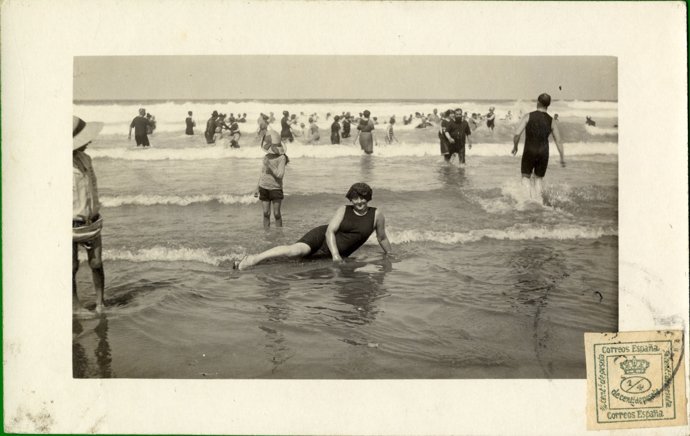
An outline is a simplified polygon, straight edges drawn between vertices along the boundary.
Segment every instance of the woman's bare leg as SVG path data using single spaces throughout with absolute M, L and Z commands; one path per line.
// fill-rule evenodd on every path
M 242 270 L 255 265 L 266 260 L 283 257 L 292 258 L 305 256 L 312 250 L 306 243 L 298 242 L 291 245 L 285 245 L 274 247 L 261 253 L 247 256 L 239 262 L 237 269 Z

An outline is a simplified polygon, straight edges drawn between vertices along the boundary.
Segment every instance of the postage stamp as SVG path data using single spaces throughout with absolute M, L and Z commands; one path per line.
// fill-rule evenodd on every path
M 671 426 L 684 425 L 687 421 L 687 401 L 685 393 L 684 343 L 683 330 L 655 331 L 606 333 L 585 333 L 585 342 L 588 392 L 587 399 L 587 425 L 590 430 Z

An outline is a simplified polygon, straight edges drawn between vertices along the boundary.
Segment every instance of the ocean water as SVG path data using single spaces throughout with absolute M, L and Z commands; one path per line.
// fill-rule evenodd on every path
M 128 125 L 143 102 L 76 102 L 73 111 L 87 121 L 105 121 L 104 131 L 88 148 L 97 174 L 104 221 L 103 236 L 107 310 L 103 316 L 77 316 L 73 322 L 73 368 L 75 377 L 174 378 L 398 379 L 413 378 L 585 378 L 583 332 L 618 330 L 618 147 L 616 102 L 554 102 L 549 112 L 559 114 L 568 167 L 560 168 L 554 145 L 545 182 L 545 206 L 528 202 L 520 184 L 520 154 L 511 157 L 513 120 L 502 120 L 509 109 L 515 115 L 532 111 L 531 102 L 511 101 L 425 102 L 247 101 L 243 102 L 147 102 L 146 109 L 157 117 L 158 129 L 150 137 L 152 149 L 140 150 L 127 140 Z M 345 263 L 336 265 L 328 260 L 274 261 L 240 273 L 231 269 L 232 259 L 296 240 L 312 227 L 328 222 L 353 182 L 365 181 L 375 190 L 371 205 L 384 211 L 394 256 L 384 256 L 374 236 Z M 319 114 L 322 144 L 306 145 L 299 138 L 288 146 L 282 228 L 263 229 L 260 202 L 253 196 L 263 157 L 255 133 L 258 112 L 281 112 Z M 435 128 L 421 129 L 402 125 L 402 115 L 452 107 L 483 113 L 495 105 L 498 119 L 494 133 L 481 125 L 472 135 L 474 144 L 463 167 L 442 162 Z M 339 145 L 330 145 L 327 113 L 360 112 L 367 108 L 379 118 L 378 147 L 367 157 L 348 138 Z M 247 112 L 240 149 L 229 148 L 227 137 L 207 146 L 202 133 L 206 117 L 215 109 L 225 113 Z M 80 248 L 79 295 L 88 307 L 95 303 L 85 251 Z M 398 144 L 383 144 L 384 120 L 396 114 Z M 194 110 L 198 128 L 195 136 L 184 135 L 186 111 Z M 586 114 L 598 121 L 595 128 L 583 126 Z

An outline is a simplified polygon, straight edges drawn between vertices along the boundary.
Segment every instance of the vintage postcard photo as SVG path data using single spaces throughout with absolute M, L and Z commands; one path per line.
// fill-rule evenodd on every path
M 685 366 L 688 337 L 687 60 L 684 5 L 678 3 L 516 2 L 146 2 L 33 4 L 10 0 L 2 4 L 3 326 L 5 431 L 35 433 L 246 434 L 554 434 L 587 434 L 591 382 L 609 395 L 599 421 L 635 418 L 628 431 L 674 414 L 658 434 L 687 435 L 687 384 L 675 383 L 669 398 L 665 362 Z M 615 339 L 618 331 L 676 331 L 671 359 L 637 336 L 628 350 Z M 647 398 L 660 410 L 646 411 L 628 403 Z M 46 28 L 46 38 L 25 30 Z
M 103 125 L 97 137 L 75 129 L 73 220 L 75 232 L 76 279 L 73 360 L 74 377 L 175 378 L 417 379 L 436 378 L 585 378 L 583 333 L 594 331 L 618 331 L 618 152 L 617 61 L 614 57 L 362 56 L 108 56 L 74 58 L 74 126 Z M 430 81 L 430 72 L 454 71 L 453 80 Z M 88 255 L 98 251 L 105 267 L 89 268 Z M 100 298 L 100 268 L 109 271 L 102 304 Z M 100 219 L 104 223 L 98 235 L 82 231 Z M 79 301 L 102 313 L 98 317 L 85 311 Z M 97 186 L 85 182 L 93 173 Z M 512 83 L 500 83 L 510 73 Z

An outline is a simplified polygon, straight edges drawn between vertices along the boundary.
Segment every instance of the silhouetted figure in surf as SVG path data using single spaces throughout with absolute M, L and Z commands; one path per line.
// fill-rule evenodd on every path
M 451 156 L 449 151 L 450 137 L 447 133 L 448 123 L 449 125 L 451 111 L 447 110 L 441 114 L 441 120 L 439 128 L 438 135 L 440 142 L 440 152 L 446 162 L 450 162 Z
M 205 132 L 205 136 L 207 144 L 211 144 L 215 143 L 215 135 L 217 126 L 216 121 L 218 117 L 218 113 L 215 109 L 211 116 L 207 121 L 206 129 Z
M 331 140 L 331 144 L 340 144 L 340 131 L 341 127 L 339 123 L 340 117 L 339 115 L 335 115 L 333 123 L 331 125 L 331 134 L 330 138 Z
M 194 135 L 194 130 L 193 130 L 196 125 L 196 124 L 192 117 L 192 111 L 188 111 L 188 116 L 185 121 L 186 125 L 186 128 L 185 133 L 188 135 Z
M 290 126 L 289 115 L 289 111 L 283 111 L 283 117 L 281 120 L 281 129 L 280 136 L 283 141 L 293 142 L 294 138 Z
M 495 109 L 494 107 L 490 107 L 488 112 L 486 116 L 486 124 L 489 129 L 493 132 L 495 127 L 495 115 L 494 111 Z
M 448 157 L 449 155 L 448 162 L 453 154 L 458 154 L 458 164 L 465 164 L 465 144 L 469 141 L 469 147 L 471 150 L 471 141 L 470 139 L 471 131 L 467 122 L 463 120 L 463 111 L 459 108 L 450 113 L 450 119 L 446 128 L 446 132 L 449 142 L 448 148 L 449 152 Z
M 152 114 L 148 113 L 147 112 L 146 117 L 149 122 L 148 126 L 147 127 L 147 133 L 152 135 L 156 128 L 156 118 Z
M 148 130 L 150 126 L 150 122 L 146 116 L 146 112 L 144 108 L 139 108 L 139 115 L 133 119 L 130 125 L 128 136 L 128 140 L 131 140 L 132 129 L 136 130 L 135 131 L 135 136 L 136 146 L 149 147 L 150 145 L 148 137 Z

